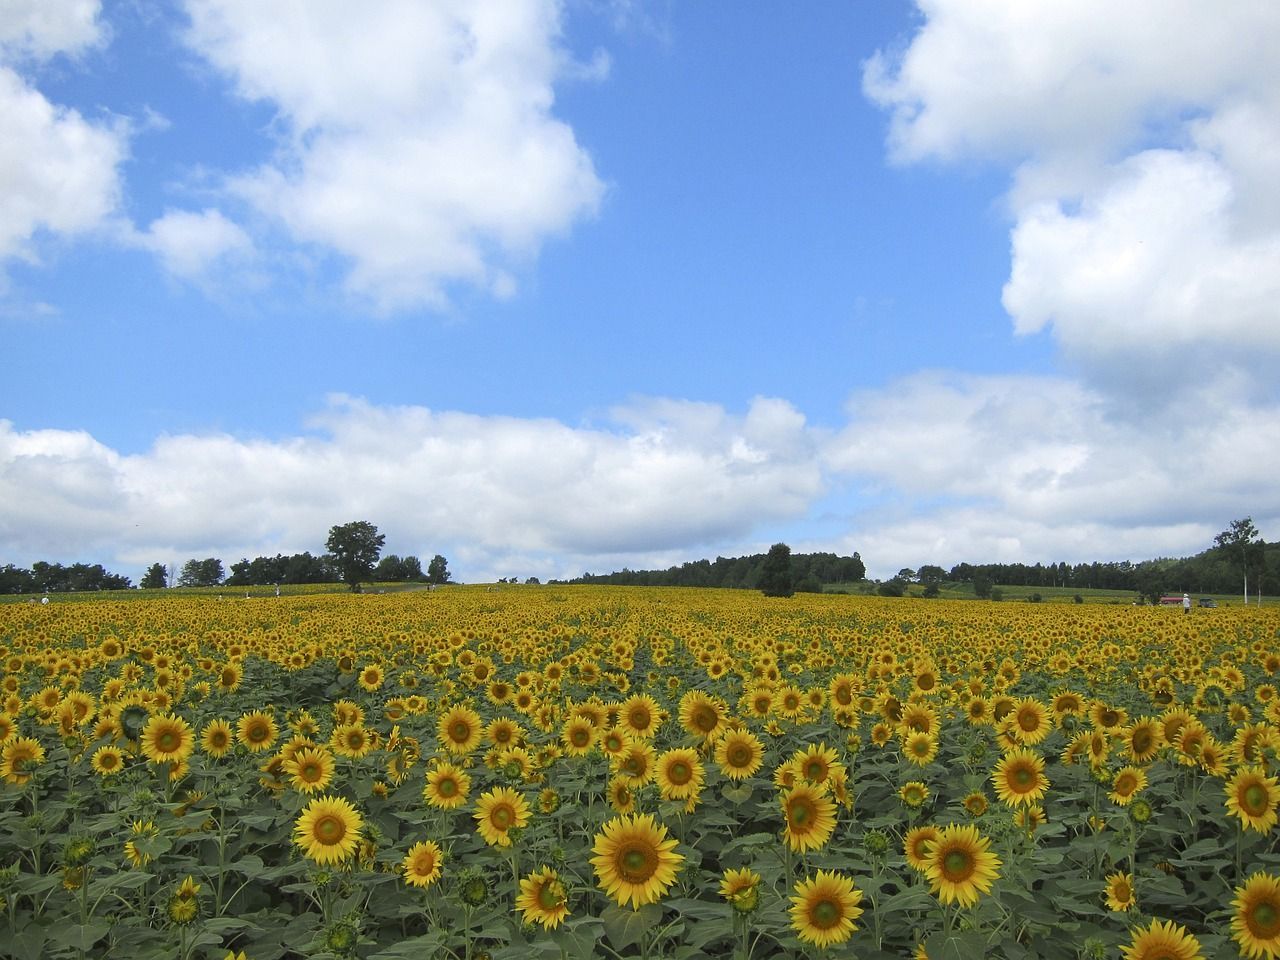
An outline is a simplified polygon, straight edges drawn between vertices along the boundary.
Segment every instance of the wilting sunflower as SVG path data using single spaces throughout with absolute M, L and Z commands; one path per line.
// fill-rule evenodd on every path
M 847 941 L 856 929 L 855 920 L 864 912 L 860 906 L 862 893 L 850 879 L 834 871 L 819 870 L 815 877 L 795 883 L 795 894 L 791 898 L 791 924 L 800 940 L 822 948 Z
M 426 887 L 434 883 L 441 875 L 443 856 L 441 849 L 434 841 L 426 840 L 412 845 L 402 862 L 405 883 L 411 886 Z
M 1012 734 L 1019 742 L 1028 746 L 1033 746 L 1044 740 L 1052 730 L 1053 726 L 1045 706 L 1034 698 L 1026 697 L 1016 700 L 1008 717 Z
M 987 893 L 999 875 L 1000 859 L 989 850 L 990 839 L 979 834 L 975 826 L 968 825 L 950 825 L 941 830 L 938 837 L 928 848 L 925 873 L 932 885 L 932 891 L 944 905 L 955 902 L 962 906 L 970 906 L 976 903 L 980 894 Z
M 332 779 L 334 771 L 334 757 L 328 750 L 318 747 L 300 749 L 284 762 L 284 770 L 290 777 L 290 784 L 297 790 L 303 793 L 314 793 L 327 787 Z
M 1200 942 L 1183 927 L 1171 921 L 1153 919 L 1147 927 L 1139 927 L 1132 930 L 1130 944 L 1123 949 L 1124 960 L 1203 960 Z
M 204 752 L 215 759 L 225 756 L 231 749 L 233 745 L 233 731 L 227 720 L 217 719 L 206 724 L 201 733 L 201 747 Z
M 1115 912 L 1127 912 L 1135 906 L 1136 901 L 1132 874 L 1118 871 L 1108 875 L 1105 879 L 1105 902 L 1108 909 Z
M 1116 772 L 1112 784 L 1112 789 L 1108 795 L 1112 801 L 1122 806 L 1128 805 L 1137 793 L 1146 788 L 1148 780 L 1144 769 L 1132 766 L 1125 766 Z
M 31 771 L 45 761 L 45 752 L 43 747 L 35 738 L 23 737 L 13 737 L 5 743 L 0 751 L 0 774 L 6 782 L 17 785 L 27 784 L 32 778 Z
M 676 748 L 665 752 L 658 757 L 656 763 L 656 779 L 659 790 L 664 800 L 673 801 L 688 801 L 695 800 L 702 788 L 704 774 L 703 767 L 695 750 L 687 748 Z
M 783 793 L 780 801 L 786 824 L 783 834 L 784 839 L 790 849 L 797 852 L 820 848 L 830 840 L 836 824 L 835 805 L 825 787 L 799 782 L 795 787 Z
M 1000 801 L 1012 807 L 1035 803 L 1043 798 L 1050 783 L 1043 774 L 1045 762 L 1043 758 L 1033 750 L 1021 749 L 1005 754 L 997 764 L 991 778 Z
M 124 765 L 124 756 L 121 750 L 112 746 L 102 746 L 92 754 L 91 763 L 92 769 L 102 777 L 112 776 L 120 772 Z
M 751 776 L 759 770 L 763 761 L 763 747 L 760 740 L 750 731 L 742 730 L 730 730 L 717 742 L 715 750 L 715 759 L 724 775 L 731 780 L 740 780 Z
M 520 891 L 515 902 L 516 908 L 522 911 L 524 923 L 538 923 L 548 930 L 556 928 L 569 913 L 567 905 L 567 891 L 556 870 L 544 865 L 540 870 L 530 874 L 520 880 Z
M 1267 777 L 1265 768 L 1254 766 L 1246 766 L 1240 768 L 1226 785 L 1226 806 L 1229 814 L 1239 817 L 1244 828 L 1252 829 L 1265 834 L 1277 823 L 1277 806 L 1280 802 L 1280 788 L 1275 777 Z
M 1252 960 L 1263 958 L 1270 960 L 1280 956 L 1280 878 L 1260 872 L 1251 875 L 1243 886 L 1235 888 L 1236 897 L 1233 902 L 1235 912 L 1231 922 L 1233 937 L 1240 946 L 1240 953 Z
M 735 912 L 744 914 L 753 912 L 759 906 L 759 887 L 762 879 L 760 874 L 749 868 L 739 869 L 730 868 L 725 871 L 719 889 L 720 894 L 733 908 Z
M 930 844 L 937 840 L 940 834 L 939 828 L 932 824 L 927 824 L 912 829 L 906 834 L 903 841 L 905 858 L 908 865 L 920 872 L 925 872 L 929 863 L 929 854 Z
M 432 806 L 441 809 L 454 809 L 466 803 L 470 786 L 470 777 L 466 772 L 451 763 L 439 762 L 427 772 L 423 798 Z
M 678 841 L 667 837 L 667 827 L 656 823 L 652 814 L 634 816 L 625 815 L 609 820 L 596 836 L 591 860 L 597 875 L 599 886 L 621 906 L 629 904 L 634 908 L 657 901 L 675 881 L 675 876 L 685 858 L 674 851 Z
M 346 799 L 332 796 L 323 796 L 310 801 L 300 814 L 295 826 L 294 841 L 303 851 L 306 856 L 322 866 L 341 863 L 352 855 L 360 843 L 363 817 Z
M 275 720 L 270 714 L 263 711 L 253 711 L 242 716 L 237 723 L 237 740 L 251 752 L 264 752 L 274 744 L 278 733 Z
M 510 847 L 512 841 L 509 834 L 510 830 L 526 827 L 530 818 L 529 807 L 523 796 L 511 788 L 497 787 L 480 796 L 473 816 L 477 823 L 477 828 L 485 842 L 492 846 Z
M 191 755 L 194 743 L 194 737 L 190 725 L 181 717 L 171 714 L 153 714 L 147 721 L 142 730 L 140 740 L 141 749 L 150 761 L 155 764 L 184 762 Z
M 481 718 L 477 712 L 466 706 L 455 706 L 439 718 L 437 729 L 437 737 L 442 746 L 450 752 L 459 755 L 470 754 L 479 745 L 484 727 Z
M 622 705 L 619 712 L 619 723 L 627 733 L 633 737 L 649 739 L 654 736 L 661 721 L 661 709 L 655 700 L 647 694 L 635 694 L 626 700 Z

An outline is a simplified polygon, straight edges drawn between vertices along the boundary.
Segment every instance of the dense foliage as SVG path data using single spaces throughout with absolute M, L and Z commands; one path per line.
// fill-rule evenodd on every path
M 714 561 L 704 560 L 689 562 L 662 570 L 630 570 L 598 575 L 588 573 L 569 582 L 577 584 L 640 586 L 710 587 L 753 590 L 760 589 L 768 554 L 755 554 L 734 558 L 717 557 Z M 819 592 L 814 587 L 823 584 L 856 582 L 865 578 L 866 568 L 858 552 L 849 557 L 820 552 L 805 554 L 792 553 L 790 573 L 793 584 L 803 592 Z

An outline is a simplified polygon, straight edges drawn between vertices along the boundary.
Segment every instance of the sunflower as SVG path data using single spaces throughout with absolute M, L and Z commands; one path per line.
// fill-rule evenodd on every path
M 19 785 L 28 783 L 32 776 L 31 770 L 45 761 L 45 752 L 43 747 L 37 740 L 27 737 L 13 737 L 5 742 L 0 753 L 0 774 L 8 783 Z
M 635 694 L 622 704 L 619 714 L 619 721 L 629 735 L 639 738 L 653 738 L 661 721 L 661 711 L 656 701 L 647 694 Z
M 709 742 L 714 741 L 723 730 L 727 708 L 723 702 L 698 690 L 691 690 L 682 697 L 679 709 L 679 717 L 681 725 L 690 736 Z
M 970 906 L 976 903 L 980 894 L 989 892 L 992 884 L 999 875 L 1000 859 L 989 850 L 990 839 L 979 834 L 975 826 L 968 825 L 950 825 L 941 830 L 938 837 L 927 849 L 927 863 L 924 871 L 932 886 L 932 891 L 944 904 L 957 903 L 961 906 Z
M 1122 730 L 1121 737 L 1126 749 L 1134 763 L 1146 763 L 1155 757 L 1164 743 L 1163 727 L 1155 718 L 1143 717 Z
M 1108 795 L 1112 801 L 1122 806 L 1128 805 L 1135 795 L 1147 787 L 1147 776 L 1143 769 L 1132 766 L 1125 766 L 1116 772 L 1112 782 L 1112 789 Z
M 240 685 L 243 675 L 242 665 L 232 660 L 219 669 L 217 688 L 224 693 L 234 692 Z
M 561 734 L 561 740 L 564 745 L 565 751 L 569 756 L 585 756 L 596 743 L 597 730 L 590 720 L 579 716 L 569 718 L 564 724 Z
M 274 744 L 278 733 L 275 720 L 270 714 L 263 711 L 253 711 L 242 716 L 237 725 L 237 739 L 251 752 L 264 752 Z
M 231 729 L 231 725 L 225 720 L 210 720 L 200 732 L 200 749 L 216 760 L 227 755 L 231 750 L 232 743 L 235 736 Z
M 510 830 L 526 827 L 530 818 L 529 807 L 521 794 L 510 788 L 498 787 L 479 796 L 473 816 L 477 823 L 477 828 L 485 842 L 492 846 L 511 847 Z
M 460 768 L 448 762 L 439 762 L 426 773 L 426 782 L 423 793 L 425 799 L 431 806 L 441 809 L 455 809 L 466 803 L 470 787 L 470 776 Z
M 780 800 L 786 824 L 783 836 L 789 848 L 797 852 L 820 848 L 826 844 L 831 837 L 836 824 L 834 803 L 825 787 L 799 782 L 794 788 L 784 792 Z
M 822 948 L 847 941 L 856 929 L 855 920 L 864 912 L 860 906 L 862 893 L 850 879 L 834 871 L 819 870 L 815 877 L 795 883 L 795 894 L 791 898 L 791 924 L 800 940 Z
M 618 777 L 614 777 L 609 780 L 606 791 L 609 802 L 614 811 L 620 814 L 632 813 L 635 809 L 635 792 L 626 780 Z
M 101 776 L 105 778 L 117 774 L 123 769 L 124 757 L 122 751 L 115 747 L 109 746 L 102 746 L 92 754 L 91 763 L 92 769 Z
M 1280 956 L 1280 878 L 1266 873 L 1255 873 L 1248 878 L 1243 886 L 1235 888 L 1236 897 L 1233 903 L 1235 910 L 1231 923 L 1233 937 L 1240 946 L 1240 953 L 1252 960 L 1263 958 L 1270 960 Z
M 530 874 L 520 880 L 520 891 L 515 902 L 516 908 L 522 911 L 524 923 L 539 923 L 547 930 L 556 928 L 569 913 L 567 905 L 567 891 L 556 870 L 544 865 L 540 870 Z
M 440 878 L 443 859 L 441 848 L 432 840 L 419 841 L 411 846 L 402 862 L 405 884 L 422 888 L 430 885 Z
M 332 779 L 334 771 L 334 758 L 330 752 L 322 748 L 307 748 L 303 747 L 284 761 L 284 771 L 289 774 L 292 787 L 303 793 L 314 793 L 327 787 Z
M 130 837 L 124 844 L 124 853 L 126 858 L 134 868 L 140 868 L 146 866 L 153 858 L 146 848 L 147 843 L 160 835 L 153 821 L 136 820 L 131 824 Z
M 683 800 L 688 801 L 695 800 L 702 787 L 704 774 L 703 767 L 695 750 L 687 748 L 677 748 L 665 752 L 656 759 L 656 779 L 659 790 L 664 800 L 673 801 Z
M 1265 768 L 1254 766 L 1246 766 L 1240 768 L 1226 786 L 1226 806 L 1229 814 L 1239 817 L 1244 828 L 1256 830 L 1265 834 L 1277 823 L 1277 806 L 1280 802 L 1280 788 L 1275 777 L 1267 777 Z
M 938 839 L 941 830 L 935 825 L 927 824 L 911 829 L 904 837 L 904 851 L 906 862 L 914 869 L 923 873 L 927 868 L 929 861 L 929 845 Z
M 189 757 L 193 749 L 194 737 L 190 726 L 184 718 L 171 714 L 153 714 L 147 721 L 141 733 L 140 740 L 142 751 L 153 764 L 180 763 Z
M 476 748 L 480 741 L 483 729 L 481 718 L 477 712 L 465 706 L 455 706 L 439 718 L 437 729 L 437 737 L 442 746 L 450 752 L 459 755 L 469 754 Z
M 381 667 L 376 664 L 368 664 L 359 672 L 358 683 L 361 688 L 370 693 L 374 692 L 381 688 L 385 680 L 385 675 Z
M 749 868 L 739 869 L 730 869 L 725 870 L 718 892 L 733 908 L 736 913 L 751 913 L 759 906 L 759 889 L 762 878 L 760 874 Z
M 667 837 L 667 826 L 656 823 L 651 814 L 633 816 L 627 815 L 608 820 L 596 836 L 591 860 L 601 889 L 616 900 L 619 906 L 630 904 L 634 908 L 657 901 L 675 881 L 675 877 L 685 858 L 674 851 L 678 841 Z
M 1036 745 L 1045 739 L 1054 727 L 1044 705 L 1034 698 L 1027 697 L 1016 700 L 1008 718 L 1011 722 L 1011 731 L 1018 741 L 1028 746 Z
M 485 735 L 492 744 L 499 747 L 511 747 L 519 745 L 524 742 L 525 732 L 519 724 L 507 717 L 499 717 L 490 722 L 485 729 Z
M 350 759 L 358 759 L 364 757 L 373 750 L 373 740 L 370 732 L 361 722 L 342 724 L 335 726 L 330 736 L 329 744 L 334 754 Z
M 1108 909 L 1115 912 L 1126 912 L 1133 908 L 1136 903 L 1132 874 L 1117 871 L 1107 876 L 1105 890 L 1105 902 Z
M 1044 759 L 1033 750 L 1022 749 L 1005 754 L 997 764 L 991 778 L 1000 800 L 1012 807 L 1033 803 L 1042 799 L 1049 785 L 1049 781 L 1044 775 Z
M 1123 951 L 1123 960 L 1203 960 L 1200 943 L 1185 928 L 1171 921 L 1153 919 L 1147 927 L 1134 928 L 1131 932 L 1132 939 Z
M 346 799 L 332 796 L 324 796 L 310 800 L 295 823 L 294 843 L 301 848 L 306 856 L 322 866 L 341 863 L 352 855 L 360 843 L 363 817 Z
M 912 732 L 906 738 L 902 747 L 903 755 L 912 763 L 923 768 L 936 757 L 938 750 L 938 740 L 935 735 L 922 732 Z
M 976 818 L 984 815 L 987 811 L 989 803 L 987 796 L 984 791 L 973 791 L 965 796 L 962 801 L 962 804 L 969 815 Z
M 649 782 L 654 777 L 654 765 L 655 755 L 653 747 L 646 741 L 642 740 L 629 741 L 621 753 L 611 757 L 611 764 L 616 776 L 625 780 L 636 788 Z
M 910 781 L 903 785 L 898 792 L 900 798 L 905 805 L 913 809 L 921 807 L 929 798 L 929 790 L 923 782 L 917 781 Z
M 759 770 L 763 761 L 763 747 L 760 740 L 750 731 L 742 730 L 731 730 L 717 742 L 715 750 L 715 759 L 724 775 L 731 780 L 741 780 L 751 776 Z

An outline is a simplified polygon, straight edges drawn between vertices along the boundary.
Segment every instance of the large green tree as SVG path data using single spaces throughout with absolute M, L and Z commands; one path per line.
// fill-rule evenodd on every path
M 1249 569 L 1261 555 L 1261 542 L 1258 530 L 1253 523 L 1250 516 L 1239 520 L 1233 521 L 1227 529 L 1215 537 L 1215 543 L 1233 563 L 1239 563 L 1243 578 L 1244 602 L 1248 605 L 1248 577 Z
M 165 565 L 157 562 L 150 566 L 139 584 L 142 589 L 154 589 L 166 587 L 168 573 Z
M 786 543 L 777 543 L 771 547 L 763 562 L 759 584 L 761 590 L 765 596 L 780 597 L 788 597 L 793 595 L 794 591 L 791 562 L 791 551 Z
M 450 578 L 450 574 L 447 568 L 447 559 L 443 556 L 438 554 L 433 556 L 428 565 L 427 572 L 427 579 L 430 584 L 444 584 L 448 582 Z
M 207 587 L 220 585 L 224 578 L 224 570 L 221 561 L 216 558 L 208 558 L 201 560 L 192 558 L 185 563 L 179 575 L 177 585 L 183 587 Z
M 358 592 L 361 583 L 372 580 L 374 566 L 378 561 L 381 549 L 385 541 L 385 536 L 378 533 L 377 527 L 368 521 L 354 521 L 349 523 L 335 526 L 330 529 L 326 547 L 342 579 L 353 592 Z

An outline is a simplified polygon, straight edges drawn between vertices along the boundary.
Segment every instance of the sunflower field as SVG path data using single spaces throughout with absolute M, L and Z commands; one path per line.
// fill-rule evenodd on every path
M 129 598 L 0 605 L 0 957 L 276 960 L 280 958 L 584 958 L 593 957 L 1124 958 L 1130 960 L 1280 957 L 1280 695 L 1280 609 L 1175 610 L 1116 606 L 1009 604 L 815 595 L 776 600 L 740 591 L 524 586 L 378 595 Z

